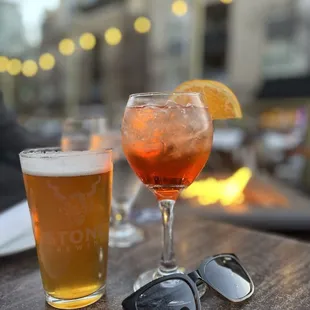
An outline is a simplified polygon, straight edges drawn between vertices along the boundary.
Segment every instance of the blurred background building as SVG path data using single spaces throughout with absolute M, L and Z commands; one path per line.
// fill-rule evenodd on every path
M 194 78 L 216 79 L 227 84 L 236 92 L 244 108 L 245 118 L 239 123 L 225 123 L 226 128 L 237 127 L 245 132 L 246 139 L 242 143 L 255 149 L 257 157 L 257 164 L 271 173 L 285 179 L 294 172 L 294 178 L 310 189 L 310 169 L 307 150 L 310 140 L 308 124 L 310 68 L 310 0 L 132 0 L 0 0 L 0 86 L 7 104 L 11 106 L 23 124 L 32 130 L 47 132 L 60 130 L 62 120 L 66 117 L 79 114 L 86 115 L 105 115 L 110 126 L 119 127 L 128 95 L 135 92 L 171 90 L 182 81 Z

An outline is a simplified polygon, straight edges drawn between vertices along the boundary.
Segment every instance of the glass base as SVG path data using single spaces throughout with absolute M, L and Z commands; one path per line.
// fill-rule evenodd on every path
M 110 247 L 121 248 L 126 248 L 131 246 L 144 240 L 144 234 L 142 230 L 133 225 L 129 223 L 125 224 L 117 227 L 117 230 L 115 227 L 111 227 L 109 233 L 109 245 Z
M 105 285 L 99 289 L 95 292 L 87 296 L 79 298 L 71 299 L 59 299 L 52 296 L 47 293 L 45 293 L 46 298 L 46 302 L 53 307 L 59 309 L 77 309 L 85 307 L 94 303 L 100 299 L 105 293 Z
M 152 281 L 164 275 L 159 272 L 158 273 L 158 269 L 151 269 L 153 270 L 149 270 L 139 275 L 133 286 L 134 291 L 136 291 L 143 286 Z M 178 267 L 174 272 L 165 274 L 166 275 L 170 275 L 176 273 L 184 273 L 186 269 Z

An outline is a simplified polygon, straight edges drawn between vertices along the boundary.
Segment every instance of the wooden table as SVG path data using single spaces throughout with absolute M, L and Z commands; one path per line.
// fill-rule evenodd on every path
M 208 221 L 195 214 L 193 210 L 187 207 L 182 202 L 176 207 L 175 246 L 179 264 L 190 270 L 195 268 L 206 256 L 223 252 L 233 252 L 238 255 L 248 270 L 253 279 L 255 286 L 255 292 L 250 300 L 241 304 L 232 304 L 219 298 L 209 291 L 202 300 L 202 309 L 246 309 L 250 310 L 263 309 L 284 310 L 310 309 L 310 245 L 280 237 L 239 228 L 229 225 Z M 121 309 L 121 302 L 132 290 L 132 284 L 138 274 L 147 269 L 156 266 L 159 260 L 161 241 L 161 226 L 158 222 L 144 227 L 146 235 L 146 241 L 129 249 L 110 249 L 108 279 L 106 296 L 95 304 L 91 305 L 86 309 Z M 35 250 L 33 250 L 14 256 L 0 259 L 0 310 L 18 310 L 27 309 L 32 310 L 53 309 L 45 303 Z

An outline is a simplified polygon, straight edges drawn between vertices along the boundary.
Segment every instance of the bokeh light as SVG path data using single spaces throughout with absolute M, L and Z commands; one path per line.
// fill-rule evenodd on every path
M 9 62 L 9 59 L 8 58 L 4 56 L 0 56 L 0 72 L 6 72 Z
M 233 0 L 220 0 L 220 2 L 222 2 L 224 4 L 228 4 L 232 3 Z
M 62 40 L 61 40 L 59 44 L 59 52 L 64 55 L 67 56 L 72 55 L 74 53 L 75 49 L 75 42 L 74 44 L 73 40 L 67 38 Z
M 91 33 L 85 33 L 80 36 L 79 43 L 82 49 L 86 50 L 90 50 L 94 48 L 96 44 L 96 37 Z
M 183 16 L 187 13 L 188 9 L 188 7 L 187 3 L 183 0 L 177 0 L 173 2 L 172 5 L 171 9 L 174 15 L 175 14 L 177 16 Z
M 151 20 L 146 17 L 139 17 L 135 20 L 134 25 L 134 29 L 139 33 L 146 33 L 150 31 L 151 27 Z
M 104 35 L 106 40 L 107 44 L 111 45 L 115 45 L 119 44 L 122 38 L 122 34 L 120 30 L 118 28 L 112 27 L 106 30 Z
M 42 70 L 52 70 L 55 65 L 55 58 L 52 54 L 48 53 L 45 53 L 41 55 L 39 59 L 39 64 Z
M 9 74 L 14 76 L 20 74 L 22 68 L 22 64 L 20 60 L 15 58 L 14 58 L 10 60 L 7 67 L 7 71 Z
M 27 77 L 32 77 L 36 75 L 38 71 L 38 66 L 36 62 L 32 60 L 27 60 L 23 63 L 22 68 L 22 73 Z

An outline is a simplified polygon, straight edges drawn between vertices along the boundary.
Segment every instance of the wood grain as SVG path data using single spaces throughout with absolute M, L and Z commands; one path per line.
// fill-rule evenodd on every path
M 310 309 L 310 248 L 308 244 L 280 237 L 239 228 L 229 225 L 208 221 L 194 214 L 190 208 L 186 207 L 184 202 L 180 202 L 176 208 L 175 243 L 176 251 L 179 264 L 190 270 L 194 269 L 206 256 L 223 252 L 233 252 L 237 254 L 248 270 L 255 284 L 255 292 L 250 300 L 241 304 L 232 304 L 219 298 L 209 291 L 202 300 L 202 309 L 232 309 L 252 310 L 261 309 L 285 310 Z M 107 291 L 106 296 L 96 303 L 84 309 L 108 309 L 112 310 L 121 309 L 121 302 L 132 290 L 132 285 L 138 274 L 145 270 L 156 266 L 159 260 L 161 241 L 161 228 L 159 223 L 144 226 L 146 241 L 128 249 L 110 249 Z M 53 309 L 45 303 L 35 250 L 31 250 L 18 255 L 0 259 L 0 310 L 18 310 L 27 309 L 32 310 Z

